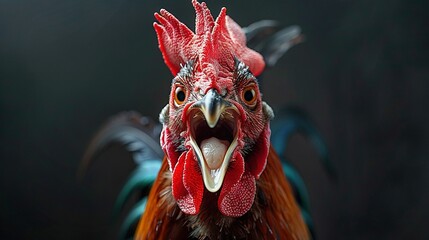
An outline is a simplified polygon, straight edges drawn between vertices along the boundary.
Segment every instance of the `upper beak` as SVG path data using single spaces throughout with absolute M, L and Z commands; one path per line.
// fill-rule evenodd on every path
M 195 103 L 193 107 L 199 107 L 205 118 L 207 123 L 210 128 L 214 128 L 216 125 L 223 111 L 227 108 L 231 107 L 231 103 L 228 102 L 223 99 L 216 90 L 212 89 L 210 89 L 207 93 L 202 99 Z

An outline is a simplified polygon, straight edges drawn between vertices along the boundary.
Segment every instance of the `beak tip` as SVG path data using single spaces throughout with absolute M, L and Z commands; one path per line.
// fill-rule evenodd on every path
M 210 128 L 214 128 L 217 124 L 219 118 L 218 116 L 212 117 L 214 116 L 206 116 L 208 115 L 205 116 L 207 124 Z
M 200 100 L 200 105 L 201 110 L 203 113 L 207 123 L 210 128 L 214 128 L 217 124 L 220 117 L 222 113 L 225 108 L 226 103 L 225 102 L 219 95 L 216 91 L 212 89 Z

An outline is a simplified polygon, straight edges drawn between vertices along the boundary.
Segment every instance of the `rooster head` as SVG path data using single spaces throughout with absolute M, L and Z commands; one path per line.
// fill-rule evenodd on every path
M 169 102 L 160 114 L 160 120 L 163 124 L 161 139 L 161 145 L 167 156 L 169 167 L 172 174 L 172 194 L 181 210 L 187 214 L 199 214 L 205 195 L 212 194 L 217 200 L 217 207 L 223 215 L 233 217 L 243 216 L 252 207 L 256 193 L 256 182 L 266 166 L 270 135 L 269 120 L 274 116 L 271 108 L 262 100 L 256 77 L 263 71 L 265 64 L 260 54 L 246 47 L 246 37 L 240 26 L 225 14 L 227 9 L 223 8 L 215 20 L 206 5 L 192 0 L 196 13 L 195 33 L 164 9 L 154 15 L 157 21 L 154 25 L 158 38 L 159 46 L 165 62 L 173 75 Z

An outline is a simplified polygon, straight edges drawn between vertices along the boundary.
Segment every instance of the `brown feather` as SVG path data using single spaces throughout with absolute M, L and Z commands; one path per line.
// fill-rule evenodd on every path
M 301 216 L 299 208 L 293 196 L 291 188 L 284 175 L 279 158 L 271 147 L 266 168 L 257 182 L 257 195 L 250 211 L 241 217 L 237 218 L 225 217 L 217 210 L 217 194 L 204 193 L 204 198 L 200 214 L 192 216 L 183 214 L 178 207 L 171 194 L 171 176 L 166 159 L 164 159 L 159 175 L 151 190 L 145 212 L 139 223 L 136 233 L 135 239 L 261 239 L 310 239 L 308 230 Z
M 177 236 L 177 239 L 186 239 L 188 231 L 182 222 L 184 221 L 178 216 L 183 215 L 176 204 L 171 192 L 171 173 L 169 170 L 166 157 L 164 157 L 160 171 L 156 180 L 153 185 L 149 195 L 145 211 L 138 225 L 135 237 L 135 239 L 149 239 L 147 240 L 156 239 L 171 239 L 171 236 Z M 176 240 L 176 237 L 172 238 Z

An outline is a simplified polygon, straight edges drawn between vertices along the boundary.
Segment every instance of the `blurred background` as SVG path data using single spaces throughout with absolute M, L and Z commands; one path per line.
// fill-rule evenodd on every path
M 326 140 L 332 161 L 338 173 L 338 182 L 331 181 L 321 165 L 311 144 L 303 137 L 295 136 L 289 146 L 289 157 L 301 173 L 309 188 L 311 207 L 318 239 L 428 239 L 429 207 L 429 62 L 428 1 L 383 0 L 379 1 L 361 0 L 296 1 L 252 0 L 220 1 L 206 0 L 214 16 L 226 5 L 228 14 L 243 27 L 262 19 L 276 19 L 286 26 L 296 24 L 302 27 L 306 42 L 292 48 L 275 67 L 264 74 L 264 99 L 274 107 L 297 106 L 309 114 Z M 82 181 L 77 180 L 76 175 L 81 157 L 93 134 L 111 116 L 124 110 L 135 110 L 154 119 L 167 102 L 171 76 L 161 57 L 152 25 L 154 12 L 166 8 L 193 29 L 194 13 L 190 1 L 121 0 L 85 1 L 26 0 L 0 2 L 0 239 L 114 239 L 118 223 L 110 219 L 115 197 L 134 165 L 124 149 L 118 147 L 108 151 L 92 167 Z

